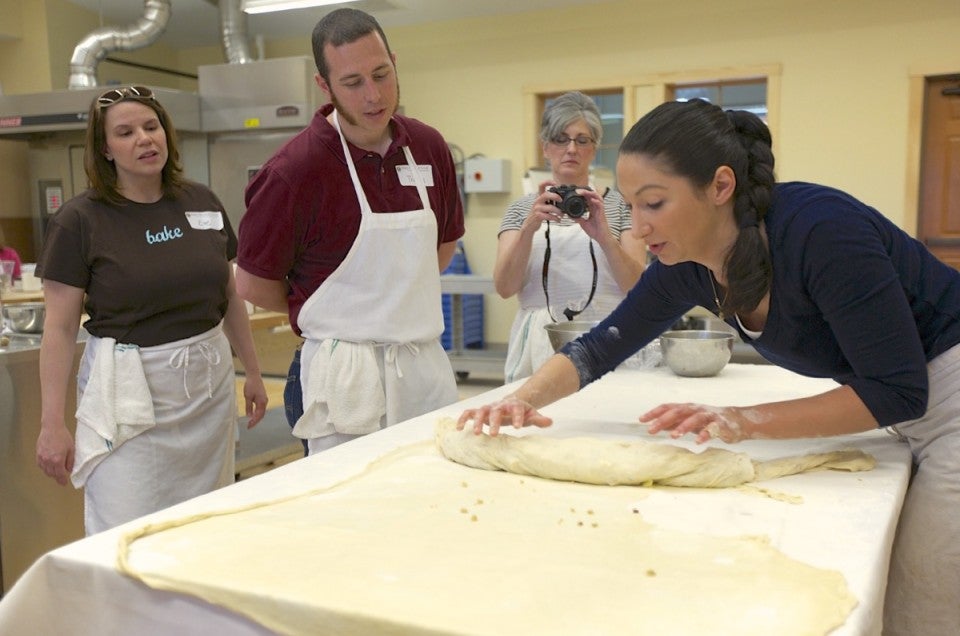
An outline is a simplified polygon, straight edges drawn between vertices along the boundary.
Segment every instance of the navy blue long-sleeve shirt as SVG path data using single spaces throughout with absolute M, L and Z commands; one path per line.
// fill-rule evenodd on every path
M 920 417 L 926 410 L 928 394 L 927 362 L 960 342 L 960 274 L 934 257 L 926 248 L 872 208 L 841 191 L 814 184 L 794 182 L 777 184 L 765 225 L 773 265 L 769 313 L 762 334 L 755 341 L 746 336 L 732 316 L 726 320 L 770 362 L 807 376 L 828 377 L 853 388 L 882 427 Z M 671 266 L 655 263 L 648 268 L 620 306 L 595 329 L 563 350 L 575 362 L 582 386 L 599 378 L 653 339 L 694 306 L 716 307 L 708 269 L 691 261 Z

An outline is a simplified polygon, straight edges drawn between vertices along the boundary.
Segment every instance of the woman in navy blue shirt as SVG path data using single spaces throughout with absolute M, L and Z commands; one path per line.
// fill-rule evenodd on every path
M 850 434 L 886 426 L 910 444 L 916 470 L 901 514 L 888 583 L 884 622 L 884 634 L 960 634 L 960 368 L 960 275 L 871 207 L 838 190 L 807 183 L 775 183 L 770 133 L 759 117 L 744 111 L 726 111 L 699 100 L 663 104 L 637 122 L 621 144 L 617 172 L 619 189 L 630 206 L 633 228 L 658 258 L 615 311 L 596 328 L 548 360 L 522 387 L 500 402 L 464 412 L 459 421 L 479 433 L 485 423 L 493 436 L 502 424 L 548 426 L 552 421 L 536 411 L 596 380 L 660 334 L 688 310 L 699 305 L 713 310 L 769 361 L 804 375 L 833 378 L 841 385 L 825 393 L 802 399 L 743 407 L 721 407 L 693 404 L 664 404 L 640 416 L 652 433 L 667 431 L 675 438 L 692 432 L 700 443 L 715 437 L 729 443 L 752 438 L 794 438 Z

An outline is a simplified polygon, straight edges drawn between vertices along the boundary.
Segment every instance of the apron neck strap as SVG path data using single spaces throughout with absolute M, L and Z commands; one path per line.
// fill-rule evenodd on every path
M 356 195 L 360 205 L 362 215 L 373 214 L 370 207 L 354 164 L 348 144 L 341 127 L 338 110 L 334 108 L 333 115 L 333 125 L 337 131 L 341 141 L 345 159 L 354 187 Z M 429 197 L 426 190 L 426 186 L 408 146 L 402 146 L 405 157 L 411 171 L 424 209 L 430 209 Z

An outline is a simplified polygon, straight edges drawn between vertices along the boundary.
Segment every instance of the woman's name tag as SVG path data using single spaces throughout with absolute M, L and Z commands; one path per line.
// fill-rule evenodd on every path
M 199 230 L 222 230 L 224 226 L 222 215 L 220 211 L 187 211 L 185 214 L 191 228 Z

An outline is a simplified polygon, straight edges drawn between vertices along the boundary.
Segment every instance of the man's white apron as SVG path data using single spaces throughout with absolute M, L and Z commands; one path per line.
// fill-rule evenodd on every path
M 438 339 L 443 330 L 437 244 L 437 226 L 423 179 L 408 148 L 403 149 L 424 208 L 418 210 L 376 214 L 370 209 L 335 111 L 333 122 L 340 137 L 362 216 L 358 234 L 343 262 L 305 302 L 297 321 L 305 340 L 301 361 L 301 382 L 304 398 L 304 413 L 294 428 L 294 435 L 308 440 L 313 453 L 452 403 L 458 398 L 451 364 Z
M 510 382 L 530 375 L 554 353 L 544 326 L 553 322 L 548 312 L 542 282 L 543 255 L 546 247 L 545 233 L 548 226 L 544 223 L 534 236 L 523 287 L 518 295 L 520 306 L 512 326 L 505 369 L 505 382 Z M 578 224 L 562 225 L 551 223 L 549 227 L 552 256 L 549 263 L 548 282 L 550 309 L 557 321 L 566 321 L 562 311 L 568 307 L 581 309 L 589 297 L 593 273 L 589 249 L 590 239 Z M 575 320 L 593 321 L 603 319 L 618 305 L 625 295 L 618 286 L 602 250 L 594 243 L 598 272 L 597 288 L 591 304 Z

